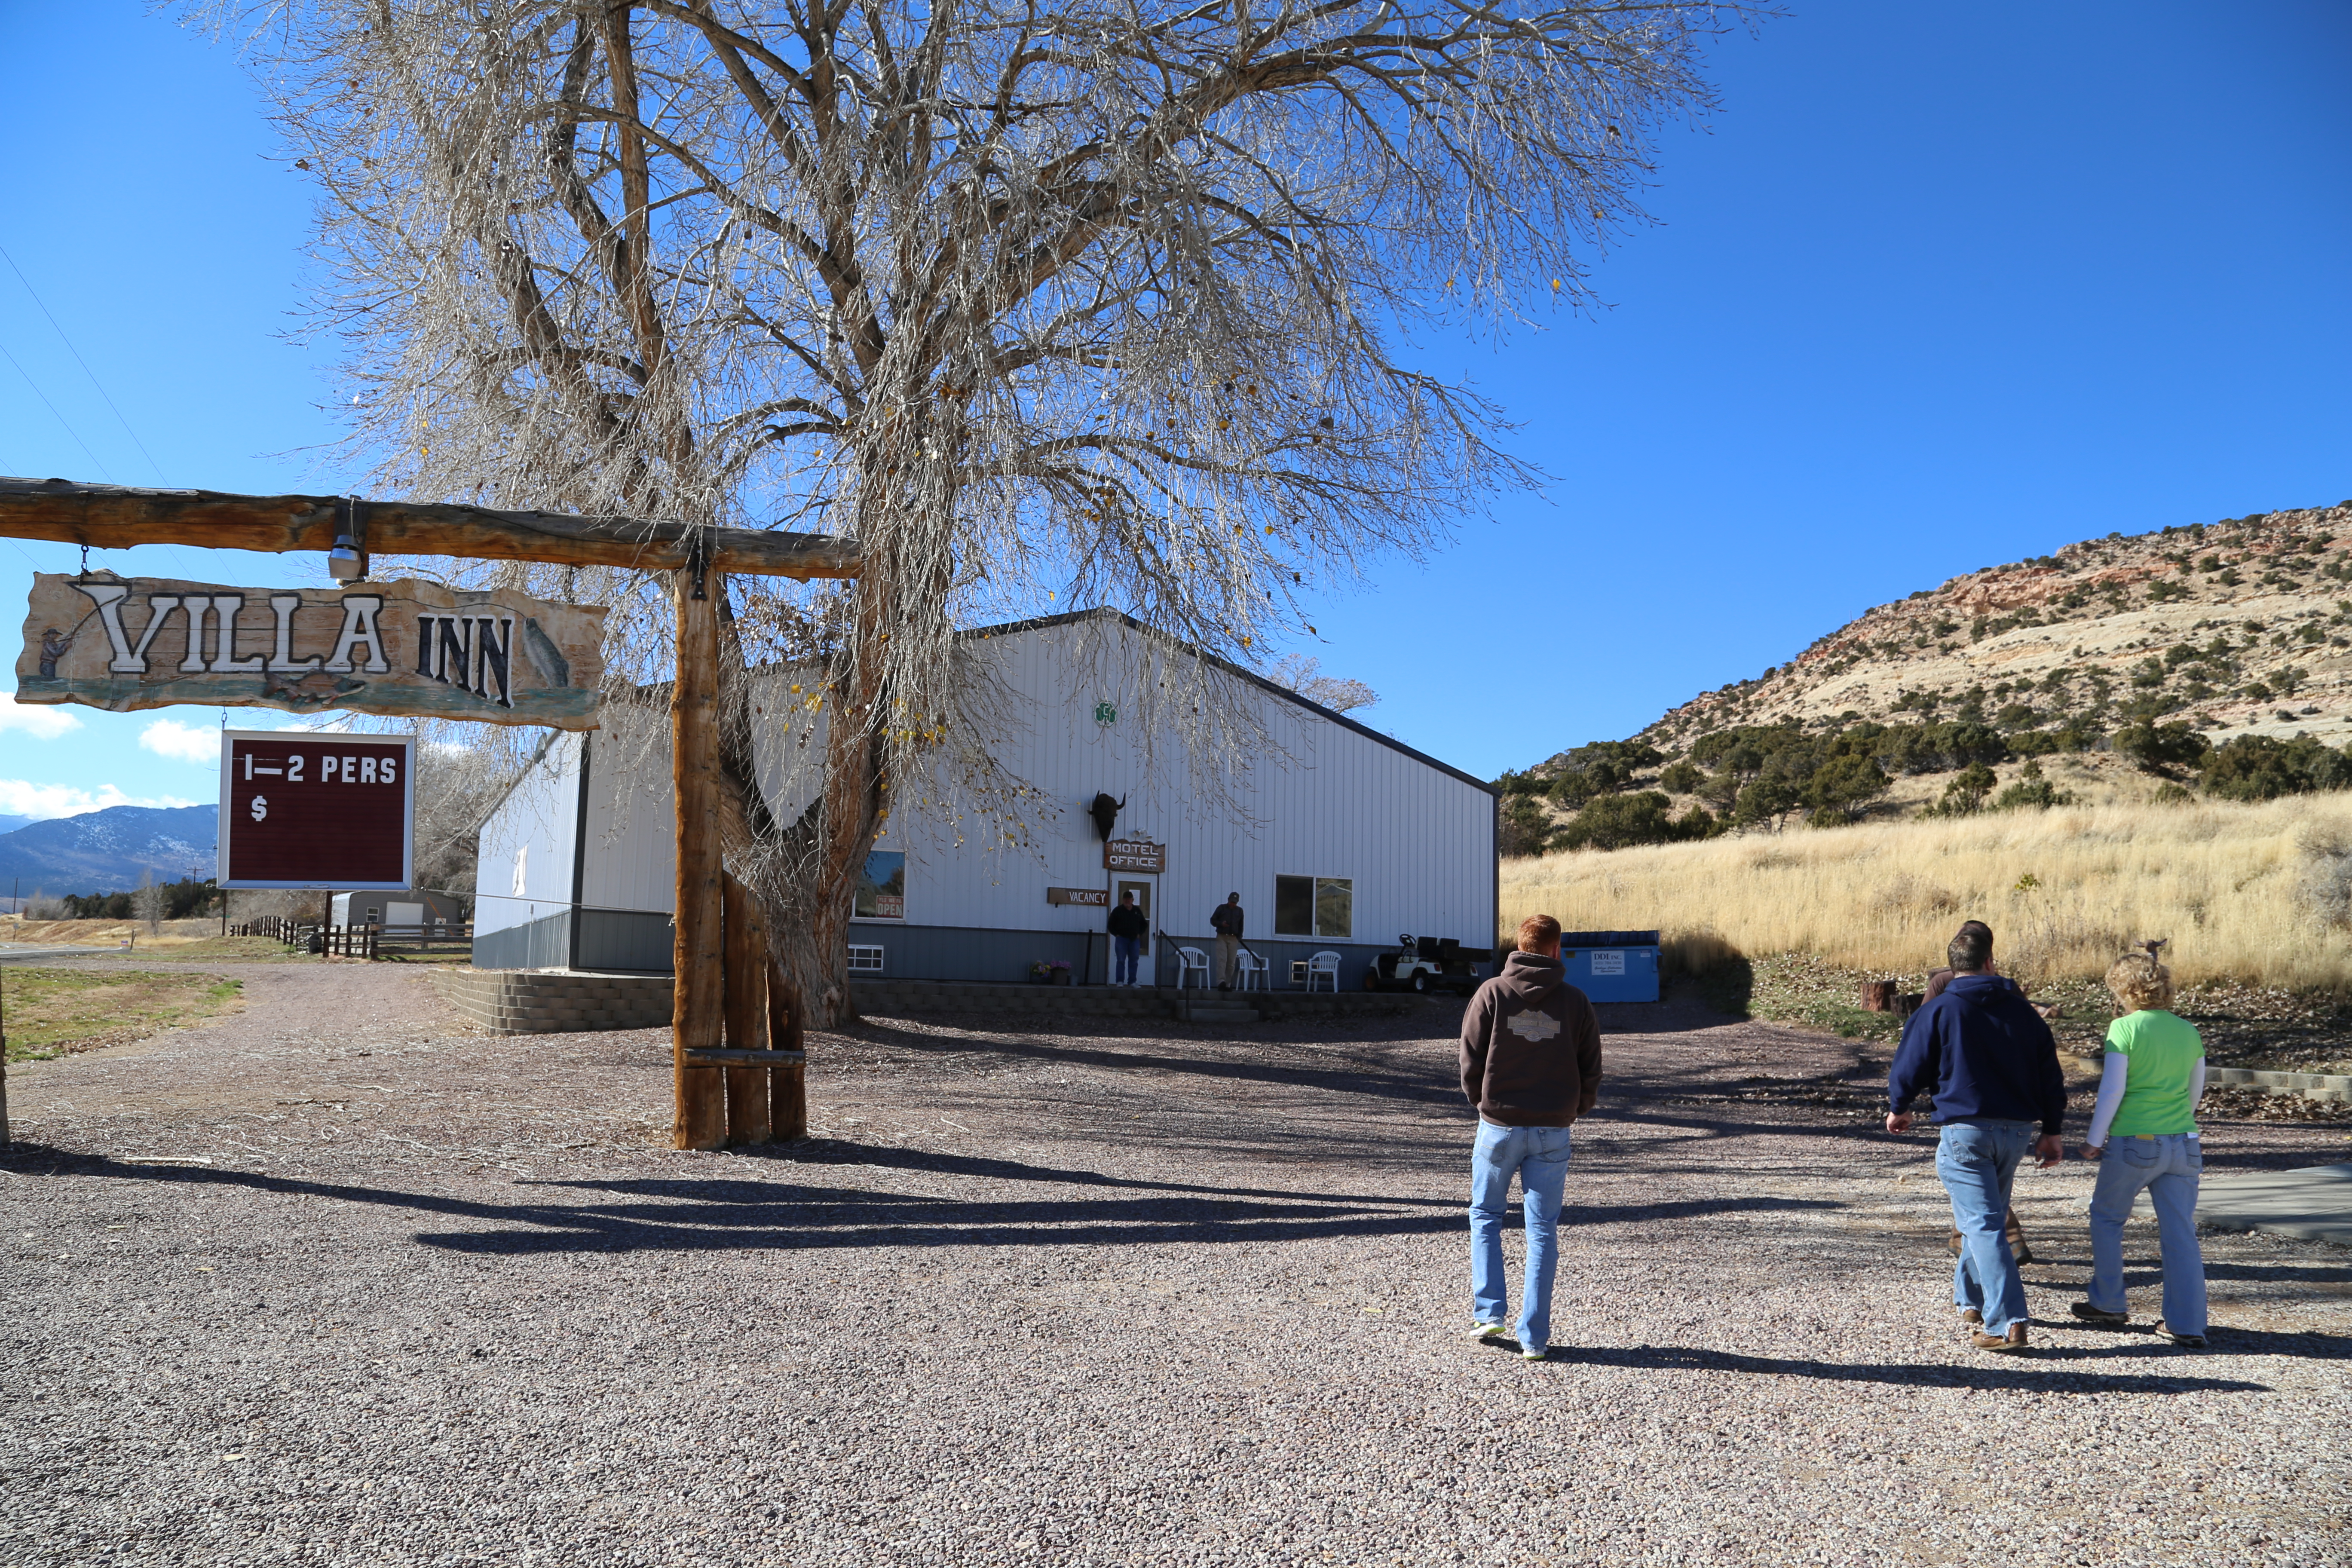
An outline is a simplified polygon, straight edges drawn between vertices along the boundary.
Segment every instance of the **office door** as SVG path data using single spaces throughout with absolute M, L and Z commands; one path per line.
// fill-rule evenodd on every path
M 1154 899 L 1156 877 L 1133 874 L 1115 876 L 1110 889 L 1111 905 L 1117 907 L 1125 894 L 1134 893 L 1138 906 L 1145 915 L 1150 933 L 1144 938 L 1137 977 L 1139 984 L 1155 984 L 1153 967 L 1157 928 Z

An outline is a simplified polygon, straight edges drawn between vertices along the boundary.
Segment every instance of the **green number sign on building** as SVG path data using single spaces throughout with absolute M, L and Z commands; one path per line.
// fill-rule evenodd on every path
M 1094 718 L 1098 724 L 1109 725 L 1116 722 L 1118 715 L 1116 708 L 1111 702 L 1097 702 L 1094 710 Z

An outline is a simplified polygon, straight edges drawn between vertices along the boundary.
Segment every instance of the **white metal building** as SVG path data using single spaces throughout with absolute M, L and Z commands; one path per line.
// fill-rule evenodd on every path
M 1228 664 L 1230 700 L 1253 704 L 1260 748 L 1210 805 L 1171 729 L 1139 722 L 1144 688 L 1193 656 L 1114 611 L 1092 611 L 965 633 L 963 651 L 993 684 L 1005 721 L 995 761 L 1045 803 L 1024 844 L 980 843 L 971 821 L 901 801 L 869 858 L 852 939 L 852 973 L 990 982 L 1020 982 L 1035 962 L 1066 962 L 1082 984 L 1108 978 L 1108 903 L 1132 889 L 1157 929 L 1141 973 L 1146 983 L 1175 984 L 1175 946 L 1210 947 L 1212 908 L 1239 890 L 1246 915 L 1246 945 L 1271 963 L 1276 988 L 1295 984 L 1294 963 L 1327 949 L 1341 954 L 1340 986 L 1360 988 L 1368 962 L 1403 933 L 1458 939 L 1466 951 L 1489 952 L 1496 919 L 1496 792 L 1484 782 Z M 474 959 L 480 967 L 666 972 L 671 967 L 672 816 L 667 749 L 607 731 L 557 736 L 481 830 Z M 759 764 L 772 806 L 787 818 L 812 795 L 824 731 L 820 719 L 761 732 Z M 1087 805 L 1103 795 L 1123 803 L 1108 847 Z

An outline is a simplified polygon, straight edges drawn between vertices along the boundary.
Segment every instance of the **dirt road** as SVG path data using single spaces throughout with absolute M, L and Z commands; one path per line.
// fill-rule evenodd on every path
M 1452 1009 L 1367 1024 L 1060 1034 L 884 1020 L 810 1042 L 814 1140 L 785 1151 L 681 1155 L 659 1147 L 670 1092 L 659 1034 L 489 1038 L 461 1034 L 415 973 L 357 964 L 248 966 L 244 1014 L 137 1045 L 11 1071 L 20 1146 L 0 1164 L 0 1564 L 257 1563 L 2295 1563 L 2352 1561 L 2352 1253 L 2256 1236 L 2208 1237 L 2216 1331 L 2205 1355 L 2068 1321 L 2087 1262 L 2082 1166 L 2020 1179 L 2040 1353 L 2023 1362 L 1966 1351 L 1955 1332 L 1931 1142 L 1873 1131 L 1885 1049 L 1664 1007 L 1611 1009 L 1602 1113 L 1578 1125 L 1553 1361 L 1535 1365 L 1468 1339 L 1464 1201 L 1470 1118 L 1453 1083 Z M 2346 1159 L 2343 1128 L 2210 1125 L 2212 1171 Z M 2155 1312 L 2152 1233 L 2129 1236 L 2138 1322 Z

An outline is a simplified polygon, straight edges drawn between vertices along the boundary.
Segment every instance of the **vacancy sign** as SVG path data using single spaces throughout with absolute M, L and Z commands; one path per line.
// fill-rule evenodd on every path
M 404 889 L 411 885 L 413 866 L 414 738 L 227 731 L 222 736 L 217 885 L 228 889 Z

